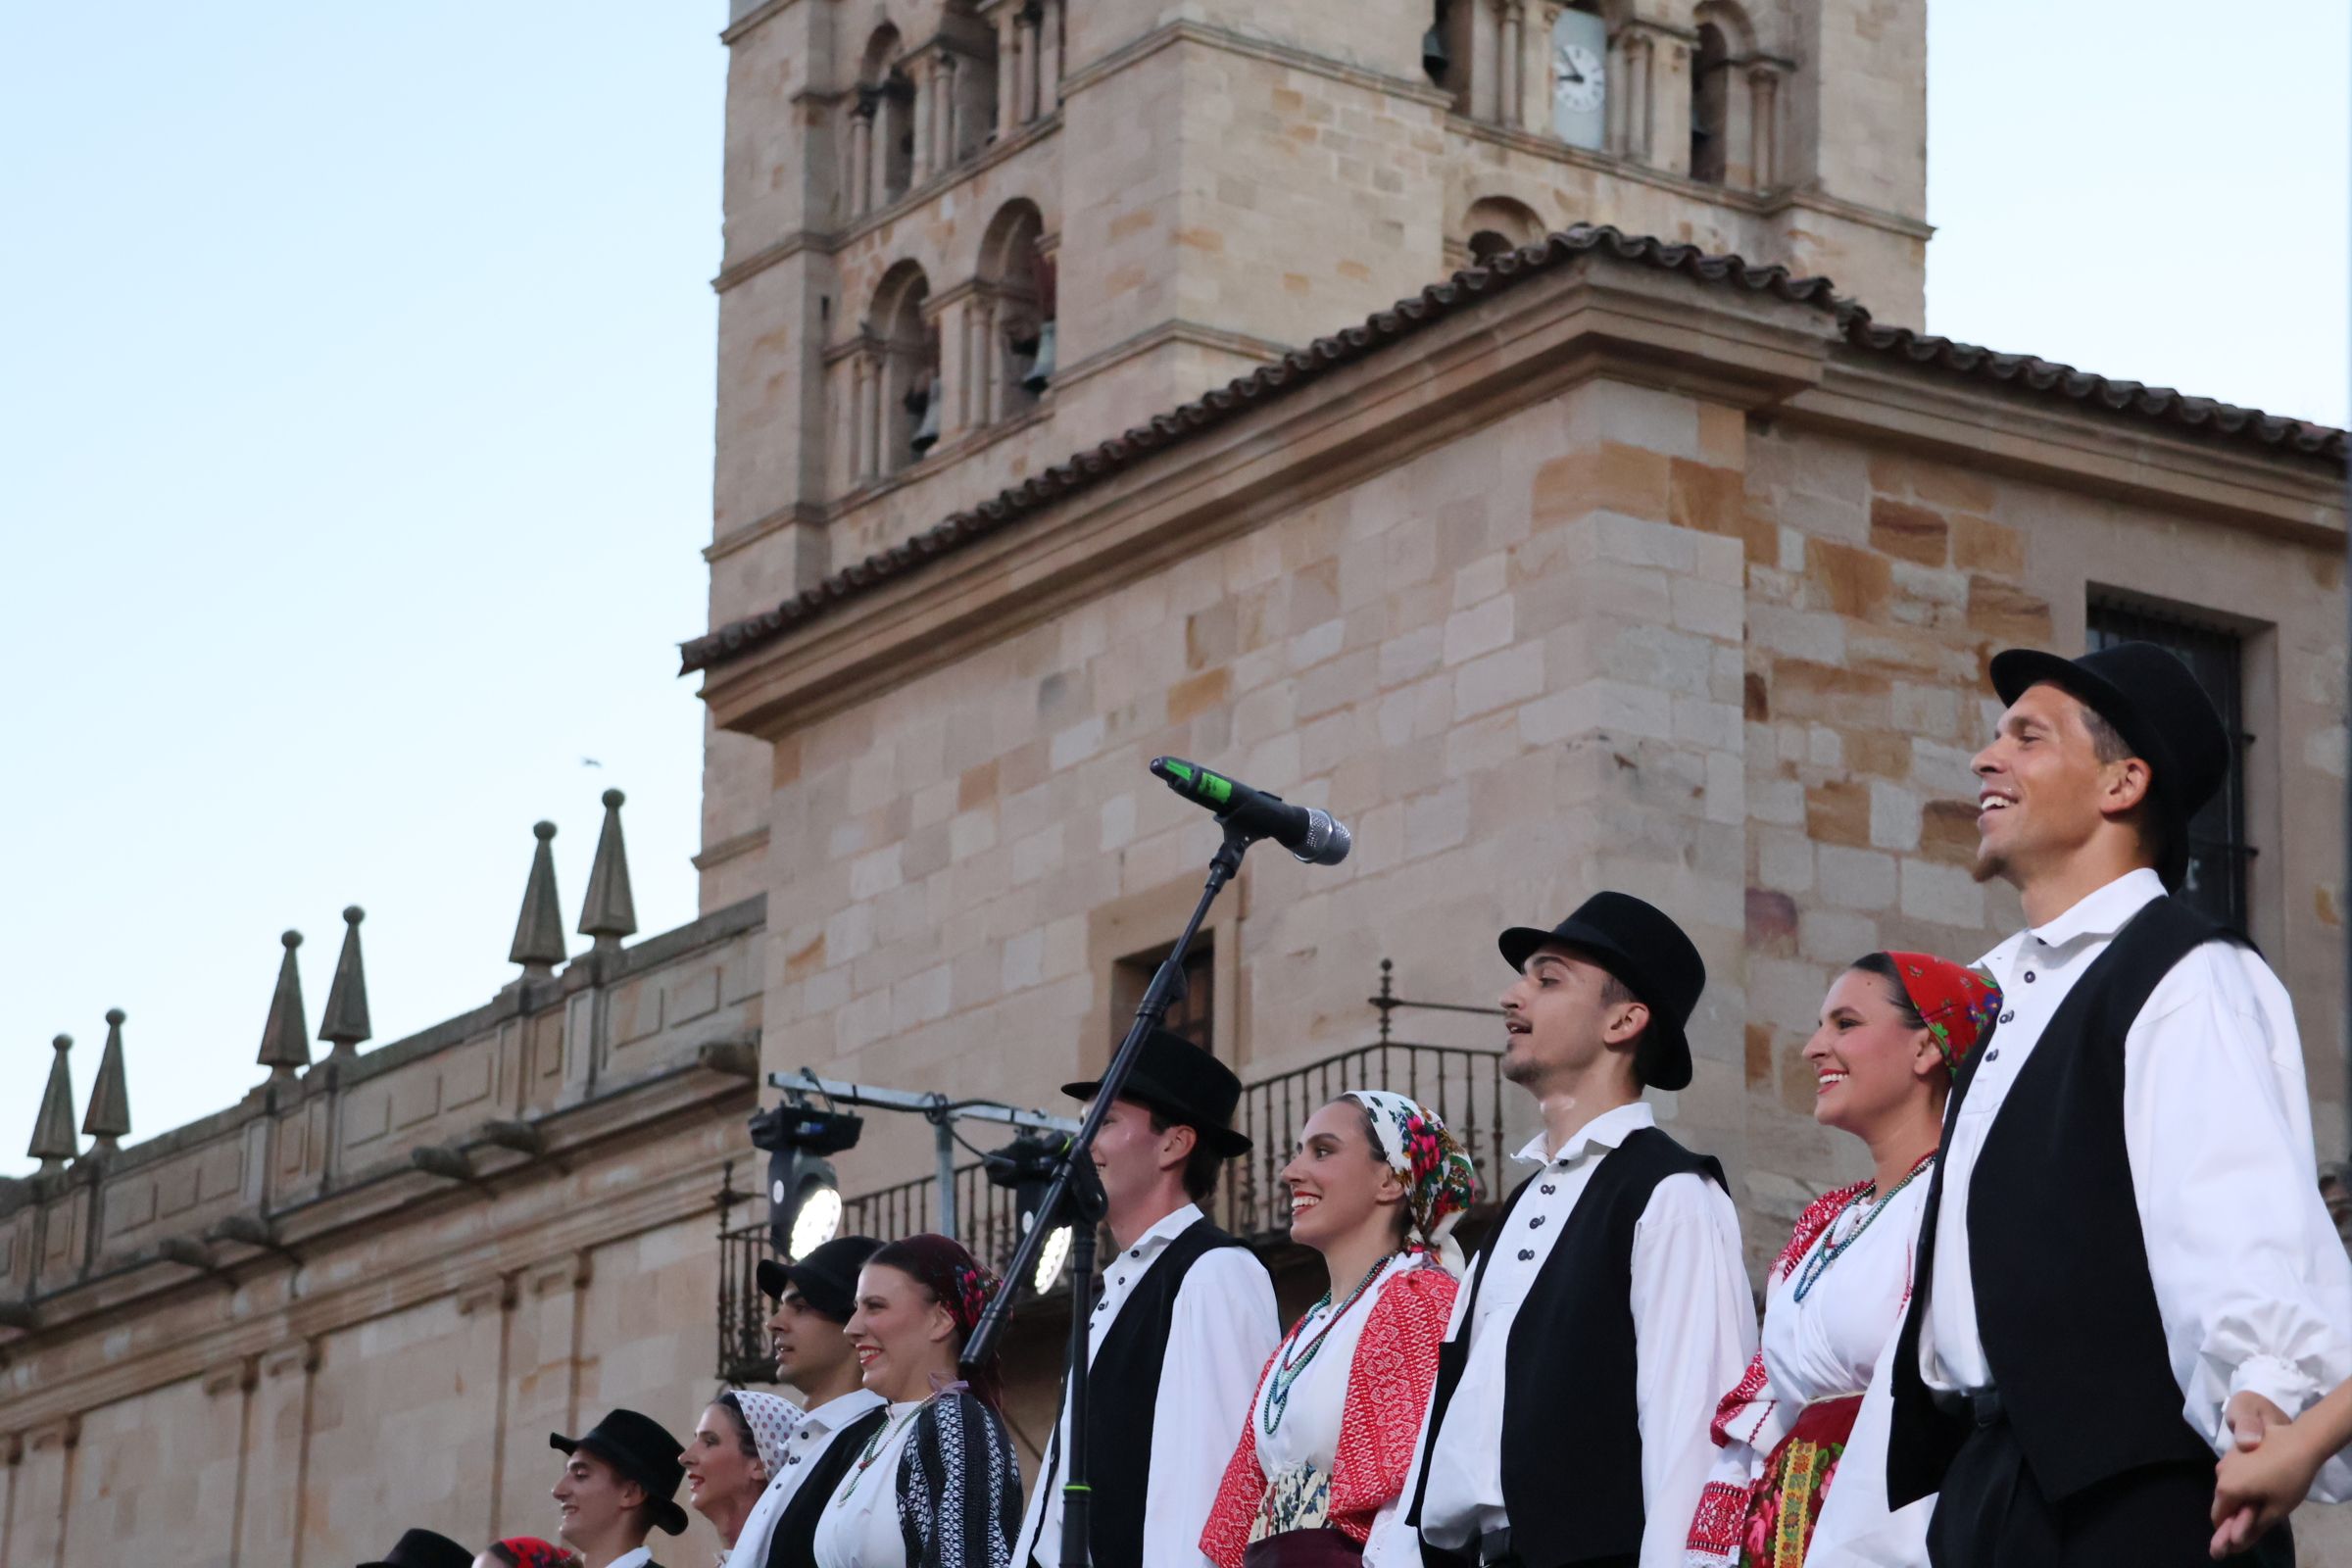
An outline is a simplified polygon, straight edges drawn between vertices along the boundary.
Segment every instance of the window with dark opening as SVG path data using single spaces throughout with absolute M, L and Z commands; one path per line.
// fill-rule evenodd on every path
M 1213 1026 L 1215 1007 L 1213 943 L 1209 932 L 1197 934 L 1183 963 L 1185 985 L 1166 1012 L 1163 1027 L 1215 1054 L 1216 1049 Z M 1112 1049 L 1123 1038 L 1155 969 L 1170 950 L 1167 946 L 1119 960 L 1114 971 L 1112 1003 Z

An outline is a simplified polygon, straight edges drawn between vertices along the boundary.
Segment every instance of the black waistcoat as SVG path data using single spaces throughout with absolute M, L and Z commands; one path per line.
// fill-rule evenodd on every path
M 1123 1302 L 1090 1364 L 1088 1388 L 1088 1481 L 1093 1490 L 1090 1528 L 1091 1561 L 1099 1568 L 1117 1568 L 1142 1562 L 1146 1501 L 1156 1399 L 1178 1291 L 1193 1265 L 1209 1251 L 1245 1245 L 1202 1218 L 1180 1233 L 1152 1262 Z M 1058 1561 L 1059 1541 L 1039 1541 L 1032 1549 L 1046 1561 Z
M 814 1531 L 827 1502 L 847 1472 L 890 1415 L 887 1405 L 877 1405 L 835 1434 L 816 1457 L 782 1513 L 771 1536 L 764 1568 L 812 1568 Z
M 2229 933 L 2183 903 L 2165 897 L 2145 906 L 2091 963 L 2053 1015 L 1996 1114 L 1971 1177 L 1966 1219 L 1980 1339 L 2006 1415 L 2041 1494 L 2055 1503 L 2130 1470 L 2166 1462 L 2213 1463 L 2213 1449 L 2182 1416 L 2138 1216 L 2124 1124 L 2125 1041 L 2155 986 L 2196 947 Z M 1940 1164 L 1931 1188 L 1919 1248 L 1917 1285 L 1896 1346 L 1888 1472 L 1889 1501 L 1899 1506 L 1935 1491 L 1969 1429 L 1965 1420 L 1936 1409 L 1919 1368 L 1921 1329 L 1928 1311 L 1943 1177 Z M 1990 1040 L 1987 1036 L 1963 1071 L 1946 1109 L 1945 1140 Z
M 1600 1159 L 1507 1330 L 1502 1420 L 1501 1480 L 1512 1552 L 1532 1568 L 1553 1568 L 1639 1553 L 1645 1521 L 1637 1384 L 1637 1337 L 1629 1299 L 1635 1230 L 1658 1183 L 1675 1174 L 1698 1174 L 1723 1187 L 1723 1173 L 1715 1159 L 1688 1152 L 1665 1132 L 1648 1126 L 1636 1131 Z M 1514 1247 L 1513 1214 L 1529 1186 L 1550 1174 L 1548 1166 L 1516 1189 L 1481 1252 L 1461 1333 L 1442 1347 L 1431 1420 L 1432 1446 L 1446 1440 L 1443 1422 L 1467 1359 L 1470 1327 L 1489 1256 L 1496 1247 Z M 1418 1525 L 1429 1468 L 1426 1454 L 1409 1520 Z

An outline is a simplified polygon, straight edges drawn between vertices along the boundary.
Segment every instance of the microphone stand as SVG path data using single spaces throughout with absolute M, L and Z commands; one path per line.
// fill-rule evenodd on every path
M 1047 1238 L 1061 1222 L 1070 1224 L 1071 1315 L 1065 1384 L 1069 1417 L 1063 1455 L 1064 1485 L 1059 1562 L 1062 1568 L 1089 1568 L 1091 1504 L 1087 1457 L 1087 1397 L 1097 1228 L 1107 1206 L 1090 1152 L 1104 1117 L 1131 1073 L 1147 1036 L 1157 1027 L 1183 985 L 1183 960 L 1213 900 L 1239 869 L 1251 837 L 1228 824 L 1222 845 L 1210 860 L 1202 894 L 1175 945 L 1153 974 L 1128 1031 L 1100 1083 L 1078 1132 L 1073 1136 L 999 1288 L 966 1342 L 960 1363 L 967 1373 L 987 1360 L 1001 1337 L 1021 1282 L 1030 1276 Z

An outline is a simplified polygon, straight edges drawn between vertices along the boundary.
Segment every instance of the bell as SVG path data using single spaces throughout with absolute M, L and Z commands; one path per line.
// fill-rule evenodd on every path
M 1056 324 L 1054 320 L 1046 320 L 1040 328 L 1035 359 L 1020 382 L 1023 388 L 1033 395 L 1042 394 L 1051 383 L 1056 368 L 1055 352 Z
M 1422 40 L 1423 62 L 1425 73 L 1433 82 L 1443 83 L 1451 65 L 1451 58 L 1440 24 L 1433 23 Z
M 938 379 L 933 377 L 925 391 L 917 395 L 921 400 L 920 419 L 910 441 L 911 452 L 919 459 L 938 443 L 941 435 L 941 422 L 939 387 Z

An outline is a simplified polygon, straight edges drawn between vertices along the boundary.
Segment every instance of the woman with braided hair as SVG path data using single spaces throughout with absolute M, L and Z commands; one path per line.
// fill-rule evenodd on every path
M 995 1359 L 966 1375 L 958 1369 L 960 1352 L 998 1283 L 959 1243 L 925 1233 L 885 1245 L 859 1270 L 854 1314 L 846 1324 L 866 1389 L 889 1402 L 886 1418 L 862 1447 L 832 1494 L 813 1535 L 815 1568 L 1006 1568 L 1021 1519 L 1022 1486 L 1015 1446 L 1000 1412 L 1001 1381 Z
M 1712 1431 L 1720 1456 L 1700 1500 L 1686 1549 L 1689 1568 L 1795 1568 L 1804 1563 L 1926 1565 L 1929 1501 L 1888 1513 L 1884 1473 L 1886 1409 L 1863 1396 L 1910 1299 L 1919 1233 L 1952 1078 L 1992 1028 L 2002 996 L 1981 973 L 1928 954 L 1887 951 L 1859 958 L 1833 982 L 1803 1058 L 1817 1078 L 1815 1120 L 1862 1140 L 1876 1167 L 1873 1178 L 1835 1190 L 1808 1206 L 1768 1277 L 1760 1350 L 1719 1405 Z
M 1265 1369 L 1200 1544 L 1217 1568 L 1315 1568 L 1362 1562 L 1380 1568 L 1419 1568 L 1418 1535 L 1400 1521 L 1399 1498 L 1411 1472 L 1416 1430 L 1436 1378 L 1439 1348 L 1453 1304 L 1460 1259 L 1449 1231 L 1475 1194 L 1473 1162 L 1435 1112 L 1402 1095 L 1356 1090 L 1322 1107 L 1307 1121 L 1282 1179 L 1292 1195 L 1292 1239 L 1323 1254 L 1329 1290 L 1283 1340 Z

